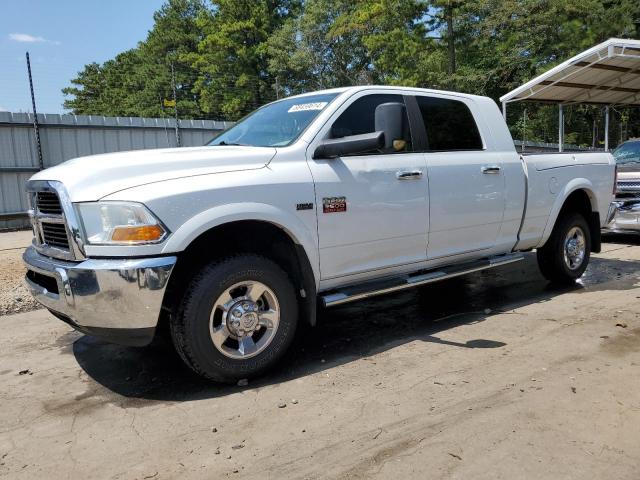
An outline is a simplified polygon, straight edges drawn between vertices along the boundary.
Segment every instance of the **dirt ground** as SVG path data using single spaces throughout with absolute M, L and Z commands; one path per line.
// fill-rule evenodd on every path
M 533 255 L 509 267 L 478 273 L 426 288 L 328 310 L 320 315 L 320 326 L 300 337 L 279 370 L 245 387 L 211 385 L 189 374 L 169 348 L 159 346 L 139 349 L 116 346 L 78 334 L 43 310 L 0 317 L 0 478 L 212 479 L 217 478 L 284 479 L 454 478 L 459 479 L 570 479 L 601 478 L 638 480 L 640 472 L 640 242 L 620 237 L 597 254 L 582 281 L 573 288 L 551 288 L 538 273 Z
M 0 316 L 9 314 L 29 311 L 40 308 L 30 294 L 25 286 L 23 280 L 26 270 L 22 262 L 21 256 L 26 246 L 30 243 L 32 235 L 30 231 L 17 231 L 15 232 L 4 232 L 0 233 Z

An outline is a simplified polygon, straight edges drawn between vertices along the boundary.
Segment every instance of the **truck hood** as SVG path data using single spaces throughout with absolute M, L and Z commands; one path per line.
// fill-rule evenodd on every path
M 618 180 L 627 180 L 636 179 L 640 178 L 640 164 L 632 164 L 626 165 L 622 164 L 618 164 Z
M 72 202 L 94 201 L 121 190 L 145 184 L 180 178 L 226 172 L 263 168 L 276 154 L 276 148 L 232 146 L 205 146 L 200 147 L 142 150 L 95 155 L 73 159 L 33 175 L 30 180 L 55 180 L 64 183 Z

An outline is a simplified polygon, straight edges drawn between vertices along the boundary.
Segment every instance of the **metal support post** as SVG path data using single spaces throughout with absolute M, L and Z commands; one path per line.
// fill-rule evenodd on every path
M 608 104 L 605 108 L 605 131 L 604 133 L 605 137 L 604 141 L 605 145 L 605 151 L 609 151 L 609 134 L 610 112 L 610 107 Z
M 559 132 L 558 137 L 558 151 L 563 153 L 564 149 L 564 119 L 563 104 L 559 104 L 559 123 L 558 128 Z

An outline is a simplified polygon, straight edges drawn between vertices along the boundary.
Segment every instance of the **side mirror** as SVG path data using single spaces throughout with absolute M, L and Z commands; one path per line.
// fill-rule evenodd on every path
M 373 150 L 381 149 L 385 143 L 385 133 L 380 131 L 370 133 L 357 135 L 353 135 L 335 139 L 329 139 L 323 140 L 313 153 L 313 159 L 327 159 L 336 158 L 345 155 L 361 153 Z
M 397 102 L 391 102 L 378 105 L 375 111 L 375 130 L 384 132 L 384 150 L 393 150 L 393 141 L 404 139 L 404 127 L 403 123 L 406 116 L 404 104 Z

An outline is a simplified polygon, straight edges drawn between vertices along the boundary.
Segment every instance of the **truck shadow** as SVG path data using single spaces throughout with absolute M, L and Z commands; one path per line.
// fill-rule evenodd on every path
M 608 243 L 612 244 L 633 245 L 640 245 L 640 231 L 637 233 L 609 233 L 603 234 L 602 241 Z
M 392 295 L 379 297 L 319 312 L 318 325 L 311 331 L 302 328 L 287 356 L 273 372 L 242 387 L 213 384 L 199 378 L 184 366 L 170 345 L 156 345 L 145 348 L 129 348 L 110 344 L 85 335 L 74 342 L 72 351 L 80 367 L 109 393 L 125 397 L 131 405 L 144 406 L 151 401 L 169 402 L 221 397 L 246 389 L 255 389 L 309 375 L 414 341 L 430 342 L 457 348 L 500 348 L 506 345 L 498 338 L 471 338 L 463 342 L 448 341 L 440 337 L 439 333 L 456 326 L 481 322 L 493 315 L 506 312 L 522 306 L 546 301 L 569 292 L 631 289 L 639 283 L 640 262 L 594 258 L 587 272 L 580 282 L 567 288 L 550 285 L 538 272 L 534 254 L 527 254 L 524 261 L 499 269 L 480 272 Z

